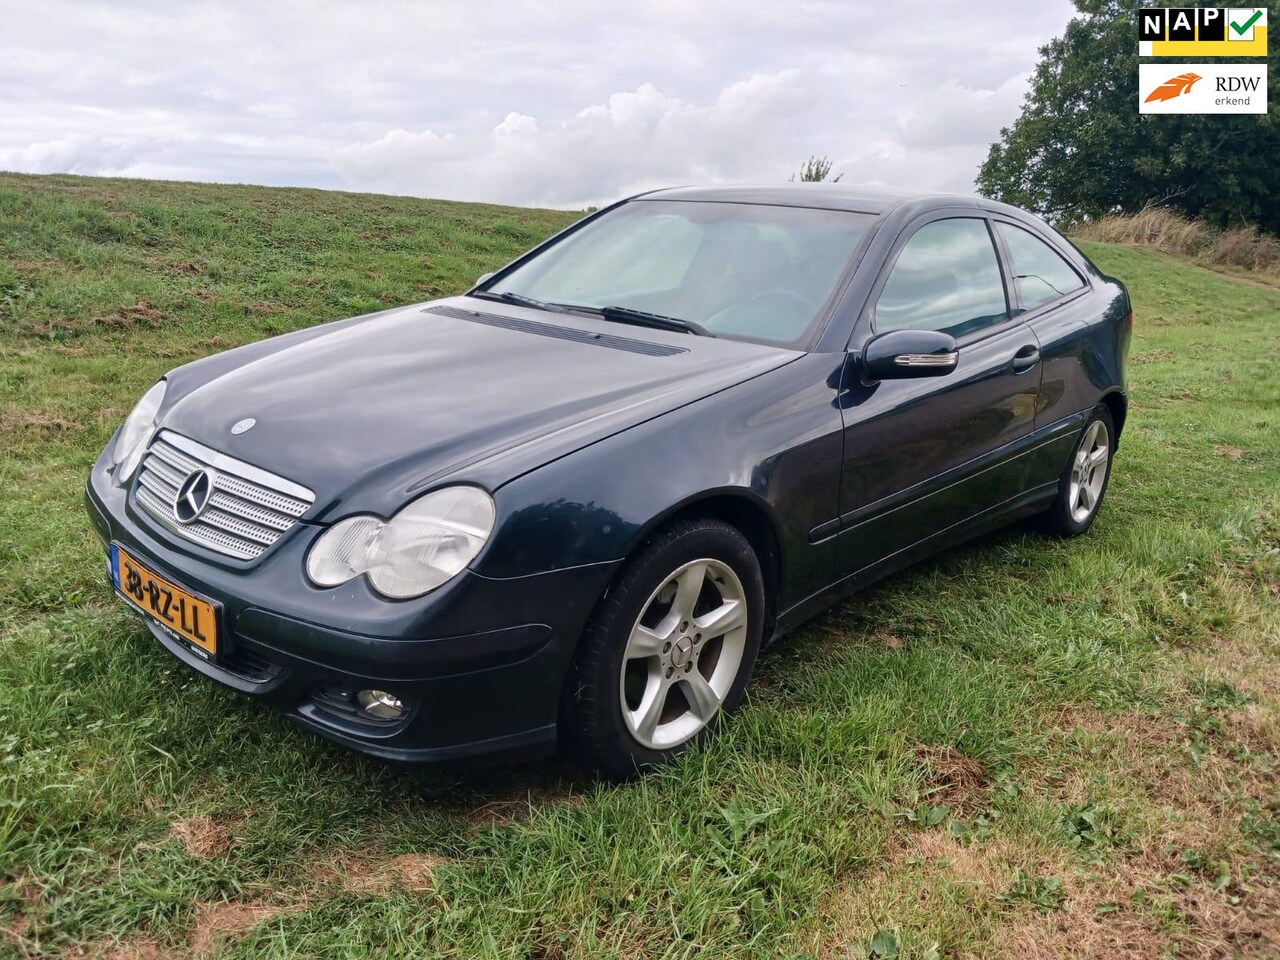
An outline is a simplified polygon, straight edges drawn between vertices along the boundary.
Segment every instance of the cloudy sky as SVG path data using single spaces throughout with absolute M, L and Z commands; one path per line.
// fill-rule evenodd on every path
M 1061 32 L 1073 11 L 1069 0 L 916 0 L 908 4 L 838 0 L 626 0 L 488 3 L 450 0 L 0 0 L 0 169 L 308 186 L 559 207 L 582 207 L 652 186 L 699 182 L 783 182 L 809 154 L 828 154 L 848 181 L 968 192 L 989 143 L 1016 116 L 1039 45 Z

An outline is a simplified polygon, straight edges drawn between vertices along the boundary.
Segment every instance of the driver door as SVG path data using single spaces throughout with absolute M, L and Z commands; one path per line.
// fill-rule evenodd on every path
M 907 226 L 869 299 L 854 336 L 857 344 L 894 329 L 942 330 L 956 339 L 958 360 L 954 369 L 934 377 L 861 383 L 858 362 L 846 364 L 844 399 L 844 454 L 840 499 L 840 543 L 836 559 L 845 578 L 996 510 L 1025 490 L 1026 472 L 1019 448 L 1032 434 L 1040 382 L 1039 344 L 1032 329 L 1013 315 L 1007 291 L 1007 276 L 987 219 L 969 210 L 965 216 L 939 216 Z

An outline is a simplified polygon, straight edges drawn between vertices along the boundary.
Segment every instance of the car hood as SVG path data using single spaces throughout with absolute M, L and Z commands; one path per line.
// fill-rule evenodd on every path
M 315 328 L 209 358 L 170 374 L 172 404 L 160 425 L 315 490 L 317 519 L 333 509 L 393 510 L 411 493 L 451 476 L 493 487 L 580 447 L 794 360 L 800 354 L 780 348 L 614 324 L 589 316 L 558 314 L 465 298 L 451 298 Z M 234 436 L 230 427 L 251 417 L 257 422 L 249 430 Z

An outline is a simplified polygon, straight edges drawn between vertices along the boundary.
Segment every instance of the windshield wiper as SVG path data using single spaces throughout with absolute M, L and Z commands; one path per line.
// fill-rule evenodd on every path
M 699 323 L 622 306 L 605 306 L 598 308 L 585 308 L 597 313 L 606 320 L 671 331 L 688 333 L 713 338 L 716 335 Z
M 559 305 L 546 302 L 520 294 L 508 291 L 494 292 L 485 290 L 475 292 L 469 295 L 481 298 L 499 301 L 557 313 L 565 312 L 565 308 Z
M 620 306 L 589 307 L 575 304 L 545 302 L 529 296 L 508 291 L 496 292 L 481 290 L 469 294 L 474 297 L 510 303 L 547 311 L 561 313 L 572 311 L 587 312 L 611 321 L 709 337 L 715 337 L 714 333 L 695 322 Z

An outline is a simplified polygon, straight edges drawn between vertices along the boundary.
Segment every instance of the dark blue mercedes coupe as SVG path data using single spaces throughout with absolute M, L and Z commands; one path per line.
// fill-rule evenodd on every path
M 1041 220 L 1009 206 L 974 198 L 807 184 L 782 187 L 678 188 L 642 194 L 591 214 L 460 295 L 317 326 L 205 358 L 173 370 L 146 392 L 93 467 L 87 490 L 88 513 L 106 548 L 110 581 L 160 643 L 193 670 L 278 708 L 306 728 L 353 749 L 400 762 L 538 756 L 565 742 L 604 776 L 625 777 L 670 759 L 711 733 L 739 705 L 761 648 L 836 601 L 924 556 L 1000 525 L 1028 518 L 1057 536 L 1085 533 L 1099 512 L 1127 412 L 1125 364 L 1133 319 L 1127 290 Z

